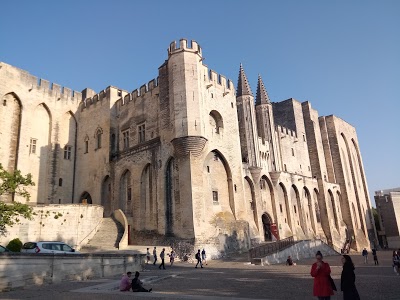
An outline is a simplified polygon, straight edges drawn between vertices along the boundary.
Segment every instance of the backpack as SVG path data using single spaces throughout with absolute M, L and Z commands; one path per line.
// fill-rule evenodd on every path
M 199 260 L 200 258 L 200 257 L 199 253 L 196 253 L 195 258 Z

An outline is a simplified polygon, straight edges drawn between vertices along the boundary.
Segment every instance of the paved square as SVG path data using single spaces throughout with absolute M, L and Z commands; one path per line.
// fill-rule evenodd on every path
M 140 293 L 122 292 L 118 291 L 119 276 L 81 282 L 66 282 L 61 284 L 38 286 L 32 286 L 23 290 L 0 293 L 0 299 L 35 299 L 39 300 L 93 299 L 99 300 L 108 299 L 213 299 L 217 300 L 238 299 L 313 299 L 312 294 L 313 279 L 310 275 L 310 270 L 313 259 L 304 260 L 291 267 L 283 265 L 265 266 L 258 266 L 250 265 L 240 260 L 211 261 L 204 269 L 195 269 L 193 264 L 183 263 L 177 263 L 172 267 L 167 266 L 167 270 L 159 270 L 157 266 L 149 265 L 149 270 L 141 272 L 141 279 L 145 281 L 144 287 L 153 287 L 153 293 Z M 400 277 L 395 274 L 391 266 L 391 251 L 379 252 L 380 266 L 374 266 L 372 259 L 368 265 L 363 264 L 361 255 L 357 254 L 352 256 L 356 266 L 356 284 L 362 300 L 377 299 L 388 300 L 400 299 L 398 288 L 400 281 Z M 340 287 L 340 277 L 341 271 L 340 256 L 324 258 L 331 265 L 332 275 L 338 288 Z M 342 293 L 338 291 L 332 299 L 342 299 Z

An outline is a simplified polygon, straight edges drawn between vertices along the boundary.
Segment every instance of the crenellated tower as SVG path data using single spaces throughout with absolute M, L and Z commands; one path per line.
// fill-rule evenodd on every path
M 239 73 L 238 82 L 236 99 L 238 116 L 240 140 L 241 145 L 242 161 L 247 162 L 250 167 L 257 167 L 259 159 L 257 125 L 255 112 L 254 97 L 252 93 L 245 73 L 241 63 Z
M 256 97 L 256 112 L 257 126 L 258 132 L 261 138 L 262 138 L 262 142 L 269 145 L 268 161 L 269 171 L 277 171 L 279 164 L 279 157 L 278 150 L 279 152 L 278 142 L 275 133 L 275 127 L 273 115 L 273 108 L 264 84 L 260 75 L 258 77 L 258 81 Z
M 160 97 L 163 102 L 161 105 L 169 107 L 161 107 L 167 115 L 162 116 L 165 122 L 162 126 L 170 127 L 174 134 L 170 137 L 177 154 L 187 155 L 189 152 L 196 155 L 202 151 L 207 140 L 203 136 L 202 128 L 200 124 L 203 122 L 202 105 L 200 98 L 201 93 L 199 83 L 202 67 L 202 54 L 201 47 L 193 40 L 190 45 L 186 39 L 180 39 L 178 46 L 176 42 L 172 42 L 168 50 L 168 59 L 164 65 L 160 67 Z

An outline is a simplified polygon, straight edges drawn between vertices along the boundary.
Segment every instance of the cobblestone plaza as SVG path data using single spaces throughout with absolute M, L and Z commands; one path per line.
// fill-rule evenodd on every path
M 223 261 L 212 261 L 203 269 L 195 269 L 192 264 L 179 262 L 171 268 L 167 266 L 167 270 L 159 270 L 157 266 L 149 265 L 148 270 L 141 272 L 141 279 L 145 282 L 144 287 L 153 287 L 153 293 L 139 293 L 121 292 L 117 290 L 119 277 L 78 282 L 65 282 L 61 284 L 37 286 L 32 286 L 23 290 L 0 293 L 0 299 L 60 299 L 128 299 L 134 297 L 134 299 L 312 299 L 312 289 L 313 281 L 310 275 L 310 270 L 313 259 L 305 260 L 298 262 L 297 266 L 289 267 L 284 265 L 264 266 L 249 265 L 244 259 L 227 259 Z M 368 265 L 364 265 L 360 254 L 352 255 L 356 268 L 356 284 L 362 300 L 375 299 L 389 300 L 399 299 L 397 287 L 400 277 L 395 275 L 391 266 L 391 251 L 378 252 L 380 266 L 373 266 L 372 256 Z M 331 265 L 332 275 L 339 289 L 340 281 L 341 267 L 340 256 L 331 256 L 324 259 Z M 336 292 L 332 299 L 342 299 L 342 292 Z

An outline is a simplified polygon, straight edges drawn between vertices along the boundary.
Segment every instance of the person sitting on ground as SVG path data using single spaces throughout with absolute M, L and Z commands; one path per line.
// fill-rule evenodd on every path
M 151 288 L 148 290 L 144 288 L 143 289 L 142 283 L 143 285 L 142 281 L 139 280 L 139 275 L 141 274 L 137 271 L 136 270 L 134 279 L 132 281 L 132 292 L 151 292 L 152 290 L 152 288 Z
M 131 285 L 130 278 L 132 273 L 131 272 L 127 272 L 126 275 L 123 276 L 120 282 L 120 291 L 129 291 L 131 287 Z
M 291 257 L 292 256 L 288 256 L 286 263 L 286 265 L 292 266 L 293 265 L 293 261 Z

